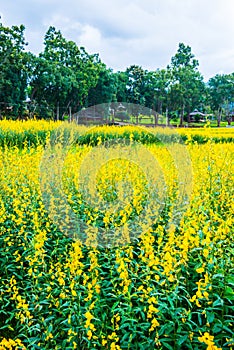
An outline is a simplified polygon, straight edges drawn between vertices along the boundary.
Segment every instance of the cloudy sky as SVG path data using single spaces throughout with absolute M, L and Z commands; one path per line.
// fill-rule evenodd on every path
M 87 0 L 0 0 L 0 13 L 2 23 L 7 26 L 23 24 L 26 26 L 25 36 L 29 44 L 28 49 L 36 54 L 43 50 L 43 40 L 45 33 L 50 25 L 60 29 L 65 38 L 75 41 L 78 46 L 84 46 L 89 53 L 98 53 L 105 64 L 115 70 L 124 70 L 132 64 L 137 64 L 148 70 L 153 70 L 166 67 L 177 50 L 179 42 L 190 45 L 195 56 L 199 60 L 201 72 L 206 80 L 218 73 L 234 73 L 234 0 Z

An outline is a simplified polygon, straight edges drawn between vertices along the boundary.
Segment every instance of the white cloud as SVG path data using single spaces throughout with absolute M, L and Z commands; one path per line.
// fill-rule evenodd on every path
M 229 73 L 234 71 L 234 65 L 232 45 L 234 34 L 234 23 L 233 19 L 234 7 L 234 0 L 137 0 L 97 0 L 36 0 L 32 1 L 26 0 L 0 0 L 0 6 L 2 10 L 3 22 L 9 25 L 22 23 L 26 25 L 26 36 L 30 44 L 29 48 L 36 52 L 41 50 L 44 35 L 50 24 L 61 30 L 63 34 L 67 39 L 76 41 L 79 46 L 84 46 L 89 53 L 99 53 L 102 60 L 109 66 L 115 69 L 123 69 L 132 64 L 138 64 L 147 69 L 153 69 L 165 67 L 177 50 L 179 41 L 191 46 L 193 52 L 200 63 L 200 71 L 207 79 L 219 72 Z
M 98 51 L 101 49 L 102 39 L 100 31 L 96 28 L 90 25 L 85 25 L 82 29 L 82 33 L 79 38 L 80 43 L 84 43 L 87 50 L 94 52 L 94 51 Z

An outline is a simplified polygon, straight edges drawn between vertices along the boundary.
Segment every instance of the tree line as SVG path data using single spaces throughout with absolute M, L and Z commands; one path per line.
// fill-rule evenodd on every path
M 124 71 L 115 72 L 104 64 L 100 59 L 98 54 L 89 54 L 84 47 L 78 47 L 76 43 L 65 38 L 60 31 L 51 26 L 47 31 L 44 38 L 44 50 L 38 56 L 25 50 L 27 45 L 24 35 L 25 25 L 7 27 L 0 23 L 0 116 L 19 118 L 36 116 L 42 118 L 63 118 L 65 114 L 77 112 L 83 108 L 102 103 L 109 103 L 118 101 L 143 105 L 153 110 L 158 114 L 167 115 L 168 119 L 179 119 L 181 125 L 186 119 L 189 123 L 190 113 L 195 109 L 207 114 L 213 113 L 216 117 L 219 125 L 222 117 L 226 118 L 230 124 L 234 111 L 234 73 L 228 74 L 217 74 L 206 83 L 199 69 L 199 62 L 195 58 L 190 46 L 180 43 L 177 51 L 166 68 L 149 71 L 137 65 L 132 65 Z

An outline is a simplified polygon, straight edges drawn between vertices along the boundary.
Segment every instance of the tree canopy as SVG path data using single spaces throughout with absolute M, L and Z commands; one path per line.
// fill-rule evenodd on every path
M 197 108 L 200 112 L 212 111 L 218 115 L 224 114 L 228 119 L 233 112 L 234 100 L 234 73 L 214 76 L 205 85 L 203 77 L 199 70 L 199 62 L 195 57 L 190 46 L 180 43 L 177 51 L 166 68 L 149 71 L 140 66 L 133 64 L 124 71 L 114 72 L 101 61 L 98 54 L 89 54 L 84 47 L 78 47 L 76 43 L 65 38 L 60 31 L 51 26 L 45 34 L 43 51 L 37 56 L 25 50 L 27 45 L 24 36 L 25 26 L 18 26 L 6 27 L 0 22 L 0 115 L 22 117 L 25 113 L 45 118 L 62 118 L 65 114 L 78 112 L 81 108 L 103 103 L 109 103 L 119 101 L 141 105 L 152 109 L 157 114 L 167 114 L 169 119 L 176 115 L 182 125 L 185 118 L 189 121 L 190 112 Z
M 26 44 L 24 34 L 25 27 L 23 25 L 19 26 L 5 27 L 0 22 L 0 61 L 1 65 L 0 72 L 0 108 L 6 113 L 17 114 L 21 114 L 23 109 L 23 102 L 25 98 L 25 90 L 27 86 L 27 55 L 24 51 Z

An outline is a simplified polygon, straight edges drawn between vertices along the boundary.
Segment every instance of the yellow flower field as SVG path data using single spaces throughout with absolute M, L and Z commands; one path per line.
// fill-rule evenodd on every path
M 0 121 L 0 130 L 0 349 L 140 349 L 144 350 L 163 349 L 234 349 L 234 152 L 234 129 L 169 130 L 165 129 L 147 129 L 130 126 L 121 128 L 108 126 L 92 128 L 74 127 L 74 134 L 57 132 L 62 124 L 42 121 L 16 122 Z

